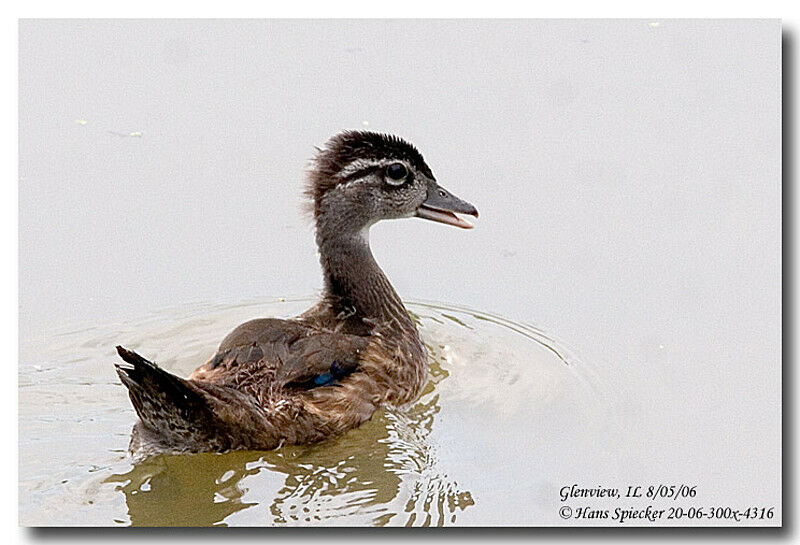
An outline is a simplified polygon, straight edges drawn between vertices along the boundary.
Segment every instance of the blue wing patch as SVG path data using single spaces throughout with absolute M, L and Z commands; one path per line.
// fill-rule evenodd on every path
M 357 369 L 358 365 L 355 361 L 351 363 L 334 361 L 331 365 L 329 371 L 287 384 L 291 387 L 297 387 L 305 389 L 310 389 L 319 387 L 332 386 L 338 385 L 340 381 Z
M 317 387 L 326 386 L 334 384 L 336 380 L 332 373 L 326 373 L 314 377 L 312 381 L 314 386 Z

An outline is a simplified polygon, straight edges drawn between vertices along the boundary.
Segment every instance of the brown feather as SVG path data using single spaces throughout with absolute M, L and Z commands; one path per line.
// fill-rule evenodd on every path
M 215 355 L 186 379 L 178 378 L 134 353 L 120 348 L 120 356 L 130 365 L 117 367 L 141 421 L 136 425 L 132 447 L 143 452 L 161 450 L 188 451 L 220 451 L 232 449 L 273 449 L 283 444 L 315 442 L 344 432 L 369 419 L 383 405 L 403 405 L 418 397 L 427 376 L 427 357 L 415 326 L 395 291 L 373 258 L 366 241 L 356 236 L 358 224 L 345 231 L 329 228 L 321 235 L 319 207 L 315 208 L 321 259 L 326 281 L 325 293 L 319 303 L 298 317 L 287 320 L 269 318 L 246 321 L 223 339 Z M 396 136 L 359 131 L 347 131 L 333 137 L 317 154 L 306 192 L 315 204 L 340 182 L 336 172 L 355 159 L 401 158 L 432 179 L 433 175 L 416 148 Z

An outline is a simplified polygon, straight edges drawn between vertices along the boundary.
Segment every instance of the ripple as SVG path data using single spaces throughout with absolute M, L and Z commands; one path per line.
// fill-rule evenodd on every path
M 239 305 L 192 305 L 153 314 L 135 323 L 63 331 L 35 349 L 21 349 L 20 390 L 20 515 L 23 524 L 238 525 L 362 525 L 437 526 L 459 524 L 500 524 L 518 521 L 520 505 L 532 505 L 550 475 L 572 466 L 564 451 L 577 442 L 593 442 L 609 431 L 603 407 L 604 389 L 593 370 L 540 328 L 469 308 L 417 301 L 408 305 L 430 354 L 430 379 L 417 402 L 401 410 L 379 411 L 369 422 L 341 436 L 315 445 L 285 447 L 271 452 L 163 455 L 134 462 L 123 455 L 134 416 L 124 390 L 115 380 L 113 345 L 125 343 L 182 376 L 207 359 L 227 332 L 241 322 L 257 316 L 292 316 L 308 307 L 310 297 L 273 301 L 249 301 Z M 542 522 L 532 510 L 529 522 Z

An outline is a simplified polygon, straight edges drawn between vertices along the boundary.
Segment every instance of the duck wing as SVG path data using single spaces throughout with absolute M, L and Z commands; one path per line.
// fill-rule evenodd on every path
M 245 381 L 251 386 L 267 388 L 274 385 L 291 388 L 310 388 L 335 384 L 357 369 L 360 357 L 369 342 L 367 337 L 319 329 L 294 320 L 270 319 L 253 320 L 240 325 L 223 340 L 217 352 L 209 362 L 194 372 L 189 378 L 227 384 L 233 378 L 238 385 Z

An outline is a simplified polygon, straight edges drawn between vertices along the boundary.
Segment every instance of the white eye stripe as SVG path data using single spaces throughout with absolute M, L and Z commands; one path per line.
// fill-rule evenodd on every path
M 359 171 L 376 166 L 383 166 L 381 161 L 361 159 L 358 159 L 346 165 L 341 169 L 337 175 L 340 178 L 345 178 Z
M 368 168 L 375 167 L 382 167 L 399 162 L 405 165 L 410 172 L 410 168 L 403 162 L 393 159 L 382 159 L 378 160 L 370 159 L 356 159 L 342 168 L 336 176 L 339 178 L 345 178 L 355 173 Z

